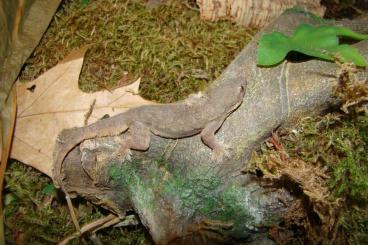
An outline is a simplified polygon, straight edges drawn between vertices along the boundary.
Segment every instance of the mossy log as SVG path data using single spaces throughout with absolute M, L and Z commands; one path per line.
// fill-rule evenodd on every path
M 339 101 L 333 95 L 333 89 L 337 84 L 337 74 L 340 67 L 334 63 L 313 59 L 297 62 L 285 61 L 273 68 L 264 68 L 256 66 L 256 54 L 257 40 L 264 32 L 279 31 L 289 34 L 301 23 L 324 24 L 323 20 L 299 11 L 289 10 L 256 36 L 243 50 L 212 85 L 221 89 L 221 85 L 233 79 L 246 79 L 248 83 L 243 103 L 224 123 L 216 135 L 231 148 L 232 158 L 216 164 L 211 161 L 211 150 L 202 143 L 199 136 L 174 140 L 153 136 L 150 147 L 146 152 L 133 151 L 132 162 L 113 159 L 109 157 L 119 146 L 120 137 L 109 137 L 87 140 L 72 150 L 64 161 L 62 172 L 64 186 L 69 193 L 82 196 L 107 208 L 123 218 L 127 210 L 135 210 L 157 244 L 203 244 L 203 238 L 212 244 L 242 240 L 253 241 L 257 244 L 267 241 L 267 224 L 278 221 L 293 197 L 284 189 L 269 189 L 262 187 L 260 179 L 242 172 L 252 150 L 276 128 L 300 116 L 320 113 L 330 107 L 338 105 Z M 363 55 L 368 59 L 368 41 L 355 44 Z M 358 25 L 348 21 L 344 23 L 362 31 L 367 31 L 367 25 Z M 362 69 L 358 75 L 367 77 L 368 72 Z

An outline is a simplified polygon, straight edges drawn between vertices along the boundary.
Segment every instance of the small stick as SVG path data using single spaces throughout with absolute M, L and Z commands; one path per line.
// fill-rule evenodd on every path
M 68 207 L 73 223 L 76 228 L 77 231 L 80 235 L 81 230 L 80 226 L 78 222 L 77 217 L 74 210 L 73 205 L 70 198 L 69 194 L 64 190 L 65 194 L 65 196 L 67 203 Z
M 90 106 L 89 110 L 87 111 L 84 117 L 84 126 L 88 125 L 88 120 L 92 114 L 94 107 L 96 103 L 96 99 L 95 98 Z
M 60 242 L 59 241 L 59 245 L 64 245 L 66 244 L 73 239 L 74 239 L 87 232 L 92 231 L 94 232 L 103 228 L 105 228 L 115 224 L 119 222 L 120 220 L 120 218 L 112 214 L 109 214 L 108 216 L 98 219 L 90 223 L 83 226 L 80 230 L 80 232 L 76 232 L 69 236 L 65 238 Z

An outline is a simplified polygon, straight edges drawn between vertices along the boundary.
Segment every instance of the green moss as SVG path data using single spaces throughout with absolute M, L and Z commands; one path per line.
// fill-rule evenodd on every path
M 66 236 L 75 232 L 75 228 L 71 220 L 69 212 L 63 197 L 54 189 L 50 191 L 51 180 L 46 176 L 33 169 L 18 162 L 11 162 L 8 167 L 5 177 L 4 202 L 5 224 L 5 236 L 7 244 L 51 244 L 56 243 Z M 134 229 L 118 228 L 112 228 L 98 232 L 97 236 L 100 240 L 110 244 L 140 244 L 140 241 L 146 239 L 143 228 L 139 227 Z M 90 203 L 80 200 L 73 200 L 78 214 L 80 225 L 86 224 L 103 216 L 103 211 Z M 73 240 L 72 244 L 78 244 L 78 240 Z M 86 237 L 87 245 L 92 243 Z M 45 192 L 45 188 L 49 190 Z
M 347 208 L 343 213 L 340 218 L 340 223 L 343 228 L 344 232 L 346 232 L 348 237 L 348 240 L 349 244 L 360 244 L 362 245 L 367 243 L 368 239 L 368 212 L 367 210 L 357 209 L 351 209 L 351 207 L 347 207 Z
M 338 231 L 338 235 L 339 239 L 344 239 L 352 244 L 365 244 L 367 240 L 368 220 L 368 212 L 366 211 L 368 206 L 368 114 L 359 114 L 345 115 L 338 113 L 334 113 L 323 116 L 312 118 L 306 118 L 293 128 L 279 130 L 275 136 L 274 136 L 279 145 L 277 150 L 272 144 L 263 145 L 261 154 L 254 154 L 253 162 L 263 174 L 270 176 L 278 172 L 277 166 L 273 165 L 273 169 L 268 168 L 272 159 L 282 154 L 286 162 L 291 163 L 300 159 L 310 165 L 314 166 L 316 170 L 316 176 L 310 176 L 310 183 L 319 179 L 321 187 L 328 186 L 326 199 L 335 204 L 331 207 L 335 209 L 329 211 L 327 206 L 320 212 L 330 212 L 338 217 L 332 216 L 331 220 L 338 220 L 335 230 Z M 313 222 L 310 227 L 317 230 L 324 228 Z M 303 183 L 308 188 L 308 183 Z M 327 221 L 325 225 L 331 225 Z M 327 177 L 320 178 L 322 175 Z M 325 240 L 326 243 L 330 241 Z
M 355 117 L 343 116 L 333 117 L 329 116 L 310 122 L 308 128 L 314 127 L 317 134 L 312 137 L 303 138 L 303 133 L 298 137 L 302 145 L 307 146 L 304 151 L 307 152 L 309 148 L 314 157 L 314 162 L 319 162 L 329 169 L 330 177 L 329 183 L 331 190 L 331 196 L 345 200 L 342 204 L 342 209 L 339 214 L 341 222 L 341 226 L 351 244 L 363 244 L 367 241 L 368 221 L 368 214 L 366 210 L 368 206 L 368 115 Z M 301 144 L 297 143 L 292 149 L 296 150 Z M 305 157 L 306 154 L 299 155 Z M 311 155 L 307 158 L 311 159 Z
M 4 209 L 5 217 L 5 230 L 7 243 L 11 244 L 15 244 L 14 240 L 23 239 L 28 242 L 57 242 L 63 235 L 73 231 L 73 226 L 68 221 L 68 213 L 66 209 L 61 208 L 53 210 L 52 204 L 56 194 L 54 191 L 48 195 L 42 193 L 42 189 L 46 186 L 50 180 L 46 177 L 17 162 L 12 162 L 9 166 L 5 176 L 5 187 L 4 191 L 5 205 Z
M 143 229 L 134 227 L 130 229 L 124 228 L 122 228 L 106 229 L 100 232 L 98 236 L 101 242 L 101 244 L 118 245 L 141 245 L 146 244 L 144 245 L 150 244 L 146 234 L 143 231 Z
M 149 99 L 161 102 L 170 102 L 184 98 L 189 94 L 202 89 L 211 81 L 218 77 L 224 69 L 249 40 L 254 31 L 236 25 L 226 21 L 208 22 L 200 20 L 199 12 L 188 8 L 183 0 L 169 0 L 163 5 L 156 9 L 150 10 L 145 7 L 145 0 L 99 0 L 91 1 L 86 7 L 80 0 L 68 1 L 61 6 L 40 44 L 26 64 L 21 75 L 22 80 L 32 80 L 46 70 L 52 67 L 72 50 L 90 44 L 80 78 L 80 87 L 86 91 L 95 91 L 99 89 L 110 89 L 117 85 L 123 85 L 131 82 L 142 76 L 140 94 Z
M 332 190 L 336 197 L 343 197 L 355 203 L 364 205 L 368 204 L 368 132 L 368 115 L 351 118 L 337 114 L 331 114 L 324 117 L 304 121 L 299 127 L 300 133 L 296 136 L 290 135 L 290 140 L 285 141 L 288 153 L 293 157 L 299 157 L 312 164 L 319 163 L 328 168 L 331 177 L 329 182 Z
M 361 149 L 352 150 L 348 141 L 338 140 L 341 153 L 344 154 L 344 157 L 333 169 L 331 185 L 335 190 L 336 196 L 345 196 L 356 204 L 360 204 L 364 205 L 368 203 L 368 167 L 367 163 L 363 161 L 368 158 L 367 152 L 359 152 L 359 151 L 363 150 L 367 151 L 368 148 L 364 149 L 364 147 L 358 147 Z M 362 161 L 362 157 L 364 160 Z

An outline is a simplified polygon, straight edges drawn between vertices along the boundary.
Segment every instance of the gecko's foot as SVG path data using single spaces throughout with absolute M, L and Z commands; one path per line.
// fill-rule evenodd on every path
M 200 91 L 198 93 L 194 95 L 194 97 L 202 99 L 209 100 L 209 97 Z
M 64 129 L 57 135 L 56 142 L 59 145 L 63 145 L 67 143 L 68 142 L 76 142 L 79 140 L 80 136 L 80 128 L 77 128 L 76 127 L 72 128 Z
M 226 159 L 229 159 L 230 157 L 230 155 L 228 151 L 229 147 L 225 145 L 218 147 L 214 149 L 213 148 L 212 156 L 212 160 L 216 162 L 221 162 Z
M 124 148 L 126 149 L 119 149 L 116 153 L 115 155 L 119 157 L 123 163 L 125 161 L 130 161 L 132 160 L 131 155 L 132 157 L 132 153 L 130 149 L 128 148 Z
M 60 145 L 65 143 L 66 141 L 69 137 L 70 134 L 71 136 L 71 129 L 65 129 L 63 130 L 58 134 L 56 139 L 56 143 Z
M 195 94 L 190 94 L 186 100 L 185 101 L 186 105 L 190 107 L 192 107 L 196 104 L 203 103 L 205 101 L 209 100 L 209 99 L 206 95 L 201 92 L 199 92 Z
M 71 128 L 69 129 L 65 129 L 60 132 L 57 136 L 54 147 L 53 152 L 53 157 L 55 162 L 55 159 L 59 159 L 61 156 L 63 159 L 61 160 L 65 160 L 63 154 L 65 155 L 76 145 L 70 145 L 71 142 L 78 142 L 78 138 L 76 141 L 77 135 L 77 129 L 75 128 Z M 67 148 L 70 147 L 69 149 Z

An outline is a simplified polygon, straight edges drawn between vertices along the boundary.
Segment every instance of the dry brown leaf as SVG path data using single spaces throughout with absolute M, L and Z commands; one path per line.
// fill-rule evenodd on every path
M 78 79 L 83 63 L 83 59 L 86 49 L 81 49 L 70 54 L 67 58 L 32 82 L 24 83 L 17 83 L 18 110 L 11 157 L 33 167 L 50 176 L 51 175 L 52 157 L 54 148 L 54 144 L 58 134 L 61 130 L 67 128 L 84 126 L 85 117 L 89 114 L 92 104 L 94 104 L 93 108 L 88 120 L 89 124 L 94 122 L 101 118 L 107 114 L 111 116 L 125 111 L 131 108 L 153 103 L 137 95 L 140 81 L 140 79 L 130 85 L 116 89 L 112 92 L 104 91 L 93 93 L 85 93 L 78 89 Z

